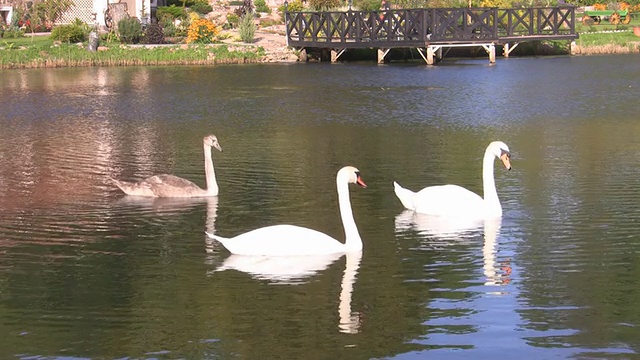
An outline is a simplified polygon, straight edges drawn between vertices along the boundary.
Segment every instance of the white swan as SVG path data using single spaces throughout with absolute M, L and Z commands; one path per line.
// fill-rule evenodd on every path
M 447 185 L 427 187 L 416 193 L 402 187 L 394 181 L 394 190 L 396 195 L 405 207 L 418 213 L 443 216 L 474 218 L 483 219 L 501 217 L 502 210 L 495 185 L 493 167 L 494 157 L 501 159 L 505 167 L 509 170 L 511 169 L 509 148 L 505 143 L 498 141 L 493 141 L 486 149 L 483 160 L 483 185 L 484 199 L 478 195 L 462 187 L 455 185 Z
M 195 197 L 218 196 L 219 188 L 216 181 L 211 152 L 211 148 L 213 147 L 222 152 L 222 149 L 215 135 L 209 135 L 203 138 L 205 165 L 206 189 L 203 189 L 191 181 L 169 174 L 156 175 L 140 181 L 136 183 L 122 181 L 111 179 L 115 184 L 119 188 L 128 195 L 150 197 Z
M 352 252 L 362 250 L 362 241 L 355 223 L 350 202 L 348 184 L 353 182 L 365 188 L 366 185 L 361 178 L 359 170 L 351 166 L 346 166 L 338 171 L 336 181 L 340 213 L 345 233 L 345 244 L 323 233 L 307 228 L 291 225 L 278 225 L 259 228 L 232 238 L 225 238 L 206 232 L 208 236 L 218 241 L 233 254 L 250 255 L 283 256 L 308 255 L 315 255 Z

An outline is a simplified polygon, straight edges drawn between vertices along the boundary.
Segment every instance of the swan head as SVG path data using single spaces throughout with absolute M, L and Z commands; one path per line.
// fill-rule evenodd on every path
M 508 147 L 504 142 L 498 141 L 493 141 L 489 146 L 487 150 L 491 152 L 494 156 L 500 159 L 507 170 L 511 170 L 510 159 L 511 158 L 510 151 Z
M 361 178 L 360 171 L 356 168 L 352 166 L 344 166 L 338 173 L 337 177 L 337 181 L 340 182 L 354 183 L 364 188 L 368 187 Z
M 223 151 L 220 145 L 216 136 L 214 135 L 208 135 L 203 138 L 203 142 L 205 146 L 217 148 L 216 149 L 221 152 Z

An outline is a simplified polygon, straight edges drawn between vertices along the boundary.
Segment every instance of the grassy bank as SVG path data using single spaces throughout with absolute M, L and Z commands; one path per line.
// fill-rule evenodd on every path
M 598 54 L 640 53 L 640 37 L 634 35 L 632 30 L 619 30 L 615 32 L 604 32 L 586 33 L 580 34 L 580 38 L 576 40 L 575 54 L 589 55 Z
M 633 28 L 640 26 L 640 20 L 636 13 L 629 24 L 621 24 L 612 25 L 606 19 L 597 25 L 584 25 L 579 20 L 576 24 L 576 30 L 579 34 L 579 39 L 576 40 L 576 54 L 581 54 L 585 55 L 594 54 L 636 53 L 640 52 L 640 37 L 634 35 Z M 576 14 L 577 19 L 582 18 L 582 14 Z
M 56 44 L 47 36 L 29 36 L 21 38 L 0 39 L 0 69 L 90 66 L 170 65 L 206 65 L 240 63 L 255 63 L 263 61 L 266 51 L 261 47 L 253 45 L 229 44 L 187 45 L 183 44 L 167 45 L 124 45 L 117 43 L 102 43 L 99 51 L 93 52 L 87 51 L 87 44 Z M 640 53 L 640 37 L 633 35 L 633 26 L 640 26 L 640 20 L 634 19 L 630 25 L 600 25 L 587 27 L 579 23 L 576 27 L 579 37 L 574 48 L 574 54 L 581 55 L 633 53 Z M 524 42 L 515 50 L 514 56 L 570 54 L 570 43 L 564 40 L 554 42 Z
M 165 65 L 208 65 L 230 63 L 240 63 L 259 62 L 264 55 L 264 48 L 253 46 L 237 46 L 226 44 L 192 45 L 166 45 L 140 46 L 122 45 L 118 43 L 104 44 L 99 51 L 93 52 L 87 51 L 87 44 L 55 44 L 46 36 L 36 36 L 23 38 L 0 40 L 0 69 L 93 66 Z

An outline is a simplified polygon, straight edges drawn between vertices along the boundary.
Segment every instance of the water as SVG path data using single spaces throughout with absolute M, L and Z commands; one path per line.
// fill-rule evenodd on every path
M 640 151 L 638 115 L 640 64 L 635 55 L 621 56 L 502 59 L 492 66 L 484 60 L 446 61 L 434 67 L 412 64 L 306 64 L 191 67 L 18 70 L 1 72 L 0 97 L 0 356 L 23 358 L 425 358 L 634 358 L 640 351 L 640 269 L 640 217 L 637 166 Z M 368 189 L 351 188 L 351 203 L 364 244 L 363 254 L 323 258 L 258 261 L 231 256 L 203 234 L 206 229 L 228 237 L 262 226 L 285 223 L 307 226 L 343 240 L 335 190 L 335 171 L 347 164 L 359 167 Z M 513 171 L 495 167 L 496 181 L 504 213 L 501 221 L 465 225 L 464 231 L 405 212 L 393 193 L 393 180 L 414 191 L 431 184 L 454 183 L 481 193 L 480 162 L 487 143 L 498 138 L 511 146 Z M 219 198 L 192 200 L 138 200 L 125 197 L 108 179 L 138 180 L 158 173 L 173 173 L 205 186 L 201 137 L 216 133 L 225 152 L 213 154 L 220 191 Z

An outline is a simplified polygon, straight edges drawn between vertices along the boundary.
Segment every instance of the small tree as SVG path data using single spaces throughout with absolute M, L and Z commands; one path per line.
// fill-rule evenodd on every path
M 240 36 L 241 40 L 246 43 L 253 43 L 255 35 L 256 29 L 256 25 L 254 19 L 254 12 L 249 12 L 244 15 L 240 18 L 238 31 Z
M 120 20 L 117 25 L 120 41 L 123 43 L 131 44 L 138 43 L 140 38 L 142 35 L 142 26 L 137 18 L 126 18 Z

